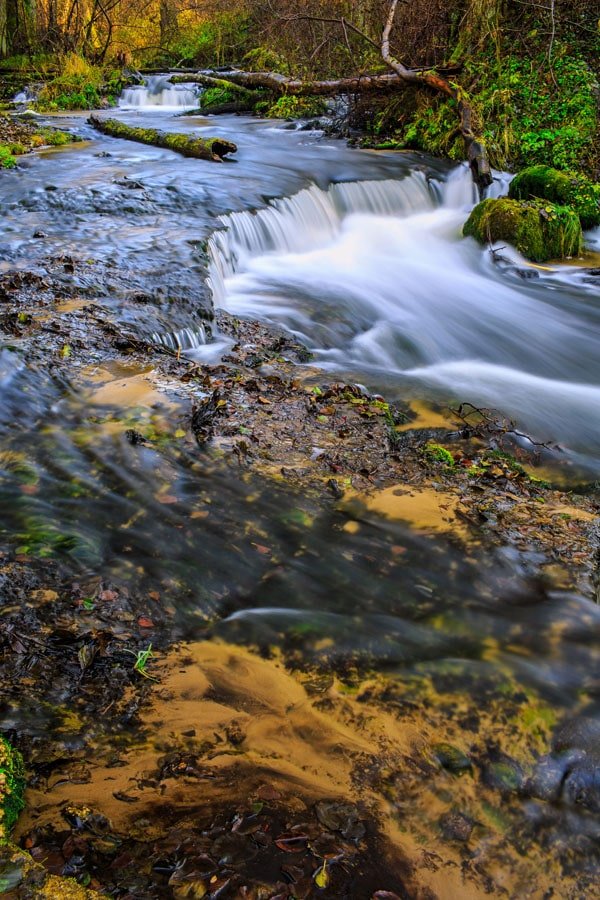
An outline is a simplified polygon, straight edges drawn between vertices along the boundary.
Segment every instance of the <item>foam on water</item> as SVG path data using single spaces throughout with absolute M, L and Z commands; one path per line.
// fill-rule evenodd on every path
M 510 247 L 505 250 L 513 264 L 501 270 L 490 253 L 460 235 L 468 211 L 478 199 L 466 164 L 454 169 L 444 184 L 427 180 L 421 171 L 399 180 L 367 181 L 332 185 L 327 192 L 315 186 L 254 212 L 235 213 L 220 220 L 223 227 L 209 241 L 209 280 L 215 304 L 237 315 L 261 318 L 286 327 L 310 346 L 323 366 L 353 371 L 371 383 L 419 384 L 439 396 L 496 407 L 535 435 L 596 456 L 600 430 L 600 307 L 588 301 L 595 288 L 567 265 L 533 270 Z M 511 177 L 497 173 L 488 195 L 504 195 Z M 534 277 L 525 280 L 518 277 L 519 270 Z

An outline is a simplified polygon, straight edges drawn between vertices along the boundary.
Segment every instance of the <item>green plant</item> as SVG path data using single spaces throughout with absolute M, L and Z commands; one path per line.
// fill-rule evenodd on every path
M 533 37 L 531 57 L 515 54 L 509 46 L 480 49 L 466 57 L 461 82 L 468 90 L 475 115 L 483 124 L 483 134 L 491 163 L 501 169 L 543 164 L 563 170 L 592 170 L 598 159 L 598 136 L 597 80 L 593 71 L 583 58 L 565 44 L 555 41 L 551 72 L 549 68 L 546 44 L 541 40 L 537 48 Z M 375 118 L 374 133 L 397 133 L 404 146 L 458 159 L 464 158 L 464 146 L 457 131 L 455 101 L 418 91 L 414 101 L 404 101 L 407 110 L 389 105 Z
M 137 651 L 137 653 L 133 651 L 127 651 L 133 654 L 136 658 L 133 668 L 137 673 L 150 680 L 159 680 L 147 672 L 147 666 L 148 662 L 153 655 L 152 650 L 152 644 L 150 643 L 146 649 Z
M 448 450 L 439 444 L 430 442 L 425 445 L 423 451 L 423 455 L 426 460 L 430 462 L 438 462 L 443 464 L 448 467 L 453 467 L 455 463 L 453 456 Z
M 16 166 L 17 162 L 9 146 L 4 144 L 0 144 L 0 168 L 12 168 Z
M 285 95 L 280 97 L 266 108 L 265 115 L 270 118 L 287 119 L 318 117 L 326 111 L 326 105 L 322 98 L 318 97 L 301 97 L 294 95 Z
M 70 53 L 61 60 L 61 74 L 47 82 L 40 92 L 35 105 L 41 111 L 91 109 L 100 107 L 104 83 L 104 74 L 101 68 L 92 65 L 76 54 Z
M 247 69 L 251 71 L 272 71 L 285 74 L 288 70 L 288 64 L 285 58 L 273 50 L 267 47 L 259 46 L 248 51 L 244 56 L 242 61 Z
M 4 737 L 0 737 L 0 845 L 7 842 L 11 831 L 20 813 L 24 807 L 23 795 L 25 787 L 25 778 L 23 761 L 20 753 L 12 747 Z

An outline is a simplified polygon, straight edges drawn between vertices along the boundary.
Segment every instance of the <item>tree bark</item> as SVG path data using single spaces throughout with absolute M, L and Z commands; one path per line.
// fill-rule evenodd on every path
M 380 91 L 396 88 L 404 80 L 395 74 L 369 75 L 350 77 L 336 80 L 316 81 L 303 81 L 287 77 L 277 73 L 261 72 L 230 72 L 218 78 L 201 74 L 175 76 L 170 79 L 174 83 L 195 83 L 208 86 L 237 88 L 241 91 L 262 88 L 278 94 L 311 95 L 333 96 L 344 93 L 359 93 L 369 91 Z
M 484 141 L 479 131 L 475 129 L 473 121 L 473 111 L 468 97 L 465 92 L 442 76 L 432 71 L 409 69 L 393 57 L 390 50 L 390 36 L 399 0 L 392 0 L 382 35 L 381 48 L 382 60 L 403 80 L 408 83 L 424 85 L 433 89 L 456 101 L 459 115 L 459 130 L 463 138 L 473 178 L 480 191 L 492 183 L 491 169 L 488 160 Z
M 88 120 L 91 125 L 101 132 L 110 136 L 139 142 L 172 150 L 184 156 L 221 162 L 226 154 L 237 152 L 237 146 L 233 143 L 220 138 L 196 138 L 185 134 L 164 132 L 154 129 L 150 129 L 131 127 L 115 119 L 104 119 L 91 115 Z

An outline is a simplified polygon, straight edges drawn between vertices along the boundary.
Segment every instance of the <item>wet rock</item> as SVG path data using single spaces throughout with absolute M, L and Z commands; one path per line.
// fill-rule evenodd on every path
M 453 745 L 446 743 L 439 743 L 432 748 L 435 756 L 443 768 L 454 774 L 464 774 L 472 769 L 472 763 L 469 757 L 464 753 Z
M 360 820 L 358 808 L 352 804 L 329 801 L 320 801 L 315 806 L 315 810 L 318 820 L 327 828 L 332 831 L 339 831 L 347 840 L 360 840 L 365 834 L 365 827 Z
M 547 802 L 555 802 L 559 799 L 564 779 L 573 764 L 579 760 L 583 754 L 579 751 L 573 751 L 558 756 L 550 755 L 542 758 L 537 764 L 532 775 L 525 784 L 524 789 L 527 796 L 531 796 Z
M 561 800 L 570 806 L 576 806 L 583 807 L 592 813 L 600 813 L 600 766 L 597 758 L 586 756 L 572 768 L 565 778 L 562 788 Z
M 524 783 L 524 775 L 522 770 L 518 763 L 506 755 L 499 753 L 492 760 L 484 764 L 482 777 L 485 784 L 505 795 L 519 791 Z
M 471 835 L 474 825 L 472 820 L 460 812 L 449 812 L 441 817 L 439 823 L 443 835 L 447 840 L 464 842 L 468 841 Z
M 589 754 L 600 756 L 600 720 L 585 716 L 581 716 L 576 718 L 567 720 L 560 725 L 555 732 L 552 742 L 552 747 L 555 752 L 561 752 L 574 749 L 585 751 Z

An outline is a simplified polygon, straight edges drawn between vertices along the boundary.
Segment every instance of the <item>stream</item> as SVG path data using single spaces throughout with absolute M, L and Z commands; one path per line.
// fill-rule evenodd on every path
M 235 158 L 220 165 L 180 157 L 167 150 L 104 137 L 87 125 L 85 114 L 63 114 L 50 120 L 75 131 L 83 142 L 30 155 L 0 177 L 0 272 L 45 272 L 49 258 L 67 259 L 63 282 L 84 301 L 92 299 L 141 339 L 176 350 L 199 364 L 217 362 L 233 344 L 212 319 L 214 307 L 284 328 L 311 350 L 324 378 L 349 380 L 392 399 L 441 404 L 467 402 L 499 410 L 535 441 L 557 444 L 562 465 L 588 483 L 600 477 L 600 229 L 587 235 L 588 260 L 533 267 L 507 247 L 494 254 L 461 237 L 461 227 L 476 200 L 467 168 L 417 154 L 356 150 L 317 131 L 253 118 L 179 116 L 198 102 L 194 91 L 156 76 L 147 85 L 126 90 L 115 114 L 129 124 L 224 137 L 239 145 Z M 170 395 L 143 391 L 129 405 L 127 428 L 152 424 L 158 441 L 133 449 L 123 436 L 117 392 L 104 391 L 101 384 L 132 376 L 105 363 L 70 380 L 28 362 L 17 339 L 3 338 L 0 344 L 0 550 L 57 562 L 64 578 L 125 585 L 130 595 L 148 596 L 147 615 L 161 618 L 157 587 L 171 606 L 173 637 L 194 642 L 216 638 L 233 647 L 278 648 L 302 666 L 375 671 L 399 684 L 430 684 L 449 697 L 448 717 L 463 716 L 469 738 L 468 710 L 478 714 L 501 763 L 505 747 L 489 719 L 504 695 L 531 697 L 541 736 L 534 775 L 519 768 L 517 791 L 497 785 L 482 762 L 483 783 L 496 792 L 497 818 L 485 812 L 504 837 L 517 832 L 533 861 L 557 850 L 558 896 L 583 896 L 569 879 L 585 873 L 591 892 L 598 859 L 598 608 L 590 599 L 532 578 L 536 555 L 519 548 L 463 553 L 455 543 L 370 510 L 362 512 L 354 529 L 340 506 L 322 509 L 293 485 L 236 472 L 194 445 L 160 440 L 186 412 Z M 63 704 L 67 687 L 57 679 L 41 707 L 25 696 L 3 703 L 0 725 L 34 741 L 55 726 L 50 708 Z M 402 807 L 409 832 L 427 834 L 429 806 L 466 804 L 464 785 L 444 772 L 444 784 L 424 776 L 411 787 L 412 813 Z M 510 177 L 498 172 L 490 193 L 504 193 Z M 549 747 L 544 722 L 564 729 Z M 508 896 L 542 897 L 518 885 Z M 510 851 L 491 840 L 491 859 Z

